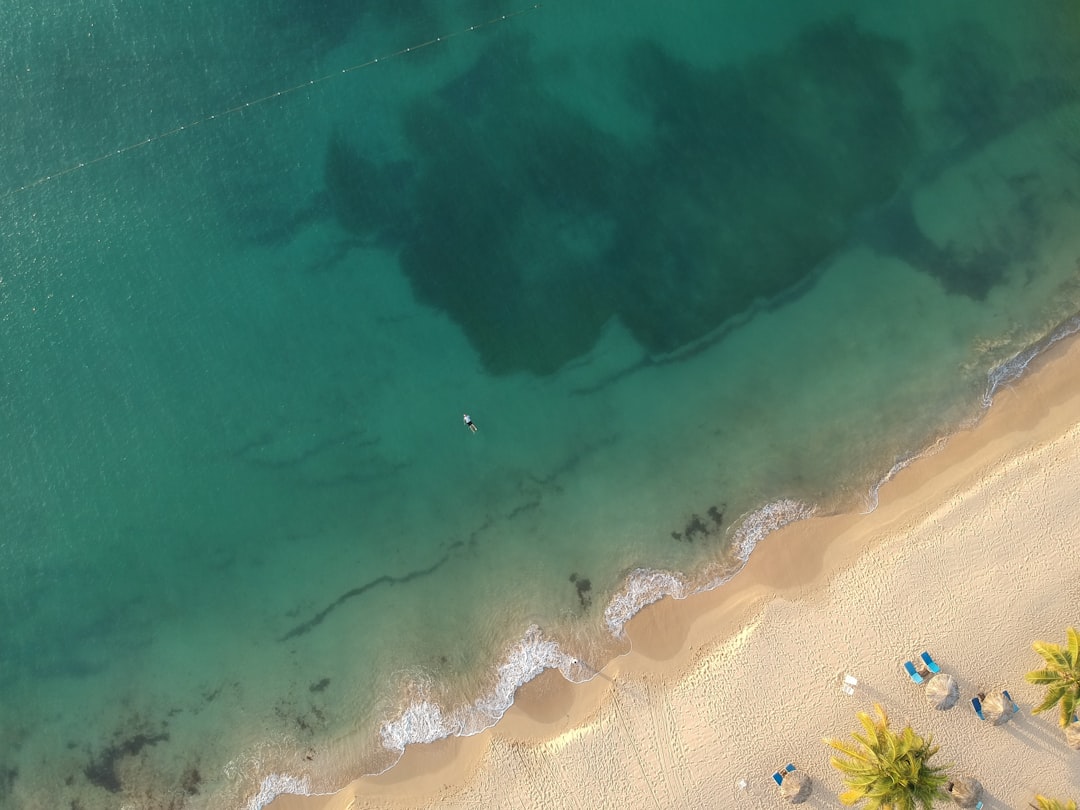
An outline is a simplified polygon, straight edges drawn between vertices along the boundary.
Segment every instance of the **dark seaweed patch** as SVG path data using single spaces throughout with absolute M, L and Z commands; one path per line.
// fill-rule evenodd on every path
M 275 715 L 284 723 L 292 723 L 300 733 L 306 736 L 311 736 L 319 729 L 325 727 L 327 722 L 326 712 L 314 705 L 309 705 L 305 712 L 290 702 L 282 700 L 274 708 Z
M 169 734 L 164 732 L 156 735 L 141 733 L 132 736 L 118 743 L 111 744 L 99 753 L 84 769 L 85 776 L 93 784 L 111 793 L 119 793 L 123 787 L 116 770 L 117 764 L 122 758 L 139 754 L 144 748 L 169 740 Z
M 693 542 L 697 535 L 704 536 L 708 534 L 709 529 L 700 517 L 696 514 L 694 514 L 684 528 L 683 534 L 687 541 Z
M 691 542 L 712 536 L 722 529 L 724 514 L 722 508 L 714 505 L 709 507 L 706 513 L 710 520 L 711 524 L 705 522 L 703 518 L 697 514 L 693 514 L 684 526 L 681 531 L 673 531 L 669 534 L 674 540 L 682 542 Z
M 405 584 L 415 579 L 424 577 L 433 573 L 450 559 L 451 552 L 458 547 L 460 543 L 456 543 L 450 546 L 450 550 L 439 560 L 427 568 L 414 570 L 400 576 L 382 575 L 343 593 L 336 599 L 310 618 L 300 624 L 295 626 L 277 640 L 284 641 L 306 634 L 323 622 L 329 614 L 346 602 L 363 594 L 373 588 L 386 585 Z
M 330 677 L 325 677 L 310 685 L 309 691 L 313 693 L 322 692 L 330 685 Z
M 586 609 L 591 605 L 592 597 L 591 591 L 592 587 L 590 579 L 581 577 L 575 572 L 570 575 L 570 582 L 574 584 L 581 608 Z
M 185 771 L 181 780 L 181 788 L 186 795 L 190 796 L 194 795 L 198 792 L 203 779 L 200 772 L 196 766 L 189 766 Z
M 12 795 L 15 782 L 19 774 L 18 768 L 14 766 L 8 766 L 0 770 L 0 798 Z

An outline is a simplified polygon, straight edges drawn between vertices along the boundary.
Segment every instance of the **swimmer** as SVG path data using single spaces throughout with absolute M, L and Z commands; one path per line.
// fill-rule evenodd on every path
M 463 415 L 463 420 L 466 427 L 468 427 L 471 432 L 476 433 L 478 428 L 469 415 L 467 413 Z

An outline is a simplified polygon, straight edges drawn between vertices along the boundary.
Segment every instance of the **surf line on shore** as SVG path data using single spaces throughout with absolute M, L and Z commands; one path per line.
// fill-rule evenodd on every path
M 495 726 L 513 704 L 517 690 L 549 669 L 556 669 L 571 683 L 585 683 L 599 676 L 616 682 L 602 671 L 610 661 L 596 667 L 565 650 L 538 626 L 532 624 L 518 641 L 511 644 L 495 671 L 494 685 L 473 703 L 447 708 L 430 698 L 430 692 L 420 687 L 418 696 L 380 727 L 380 742 L 387 751 L 397 754 L 384 769 L 354 777 L 377 776 L 393 769 L 409 745 L 431 743 L 448 737 L 477 735 Z M 628 572 L 623 584 L 604 609 L 604 622 L 613 640 L 626 638 L 626 624 L 646 607 L 667 597 L 679 600 L 719 588 L 737 575 L 743 568 L 756 546 L 770 534 L 820 513 L 814 505 L 791 499 L 779 499 L 742 516 L 730 529 L 730 565 L 697 583 L 681 572 L 641 568 Z M 937 438 L 923 449 L 900 458 L 868 491 L 866 515 L 876 510 L 880 488 L 916 460 L 941 452 L 955 433 L 974 427 L 991 407 L 997 394 L 1029 373 L 1035 361 L 1060 342 L 1080 332 L 1080 312 L 1052 329 L 1045 337 L 987 371 L 987 387 L 979 414 L 947 435 Z M 246 804 L 247 810 L 264 810 L 278 795 L 333 795 L 311 792 L 308 777 L 273 772 L 263 779 L 256 794 Z M 632 652 L 630 647 L 612 657 L 612 661 Z

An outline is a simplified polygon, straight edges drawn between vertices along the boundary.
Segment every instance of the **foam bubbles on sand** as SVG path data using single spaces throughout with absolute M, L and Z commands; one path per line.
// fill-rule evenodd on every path
M 781 499 L 745 515 L 732 536 L 732 553 L 739 565 L 734 571 L 729 570 L 703 585 L 692 586 L 686 577 L 676 572 L 650 569 L 636 569 L 628 575 L 621 591 L 615 595 L 605 610 L 605 623 L 614 637 L 621 638 L 630 619 L 645 607 L 665 597 L 682 599 L 694 593 L 713 589 L 728 581 L 747 560 L 756 544 L 767 535 L 791 523 L 812 516 L 815 507 L 792 499 Z
M 263 779 L 259 789 L 254 795 L 250 797 L 245 806 L 245 810 L 261 810 L 268 805 L 278 796 L 290 794 L 301 795 L 312 795 L 310 783 L 307 777 L 299 777 L 286 774 L 271 773 Z
M 391 751 L 402 752 L 408 744 L 430 742 L 453 735 L 467 736 L 479 733 L 494 725 L 512 704 L 517 689 L 547 669 L 559 669 L 568 680 L 582 680 L 583 667 L 576 659 L 564 652 L 556 641 L 546 637 L 538 626 L 529 626 L 523 637 L 508 650 L 505 660 L 497 669 L 497 675 L 492 689 L 473 704 L 460 706 L 447 710 L 423 694 L 426 690 L 421 687 L 421 696 L 412 702 L 394 719 L 383 724 L 380 733 L 383 746 Z
M 668 571 L 637 569 L 629 574 L 621 591 L 615 595 L 605 610 L 605 621 L 612 635 L 618 638 L 623 636 L 626 623 L 643 608 L 667 596 L 680 599 L 688 595 L 688 581 L 680 574 Z
M 984 407 L 989 407 L 996 393 L 1002 388 L 1017 380 L 1023 375 L 1031 361 L 1046 351 L 1059 341 L 1080 331 L 1080 315 L 1075 315 L 1060 325 L 1045 338 L 1032 345 L 990 370 L 988 374 L 987 386 L 982 399 Z
M 732 537 L 732 552 L 741 562 L 745 563 L 756 545 L 769 534 L 797 521 L 811 517 L 815 512 L 815 508 L 811 505 L 792 499 L 780 499 L 746 515 Z
M 940 439 L 927 450 L 921 453 L 908 455 L 898 461 L 890 468 L 888 472 L 872 485 L 867 496 L 864 514 L 868 514 L 876 510 L 879 504 L 880 491 L 883 486 L 889 482 L 898 474 L 912 464 L 915 460 L 936 453 L 945 446 L 945 439 Z

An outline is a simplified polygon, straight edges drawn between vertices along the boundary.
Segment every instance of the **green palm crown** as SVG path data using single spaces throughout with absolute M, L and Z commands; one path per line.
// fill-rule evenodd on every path
M 824 739 L 825 743 L 844 756 L 831 756 L 830 763 L 842 773 L 847 790 L 839 797 L 846 806 L 864 802 L 866 810 L 914 810 L 918 807 L 928 810 L 941 795 L 941 789 L 948 779 L 943 768 L 930 765 L 929 760 L 939 749 L 929 736 L 924 739 L 907 726 L 898 735 L 889 728 L 887 715 L 880 705 L 874 704 L 875 717 L 860 711 L 858 717 L 865 733 L 853 733 L 854 743 L 833 739 Z
M 1031 711 L 1038 713 L 1050 709 L 1060 702 L 1060 724 L 1062 728 L 1069 724 L 1080 700 L 1080 637 L 1075 628 L 1069 627 L 1066 632 L 1067 642 L 1065 646 L 1039 641 L 1034 642 L 1033 648 L 1046 662 L 1046 668 L 1028 672 L 1025 677 L 1029 683 L 1046 686 L 1047 690 L 1043 702 Z

